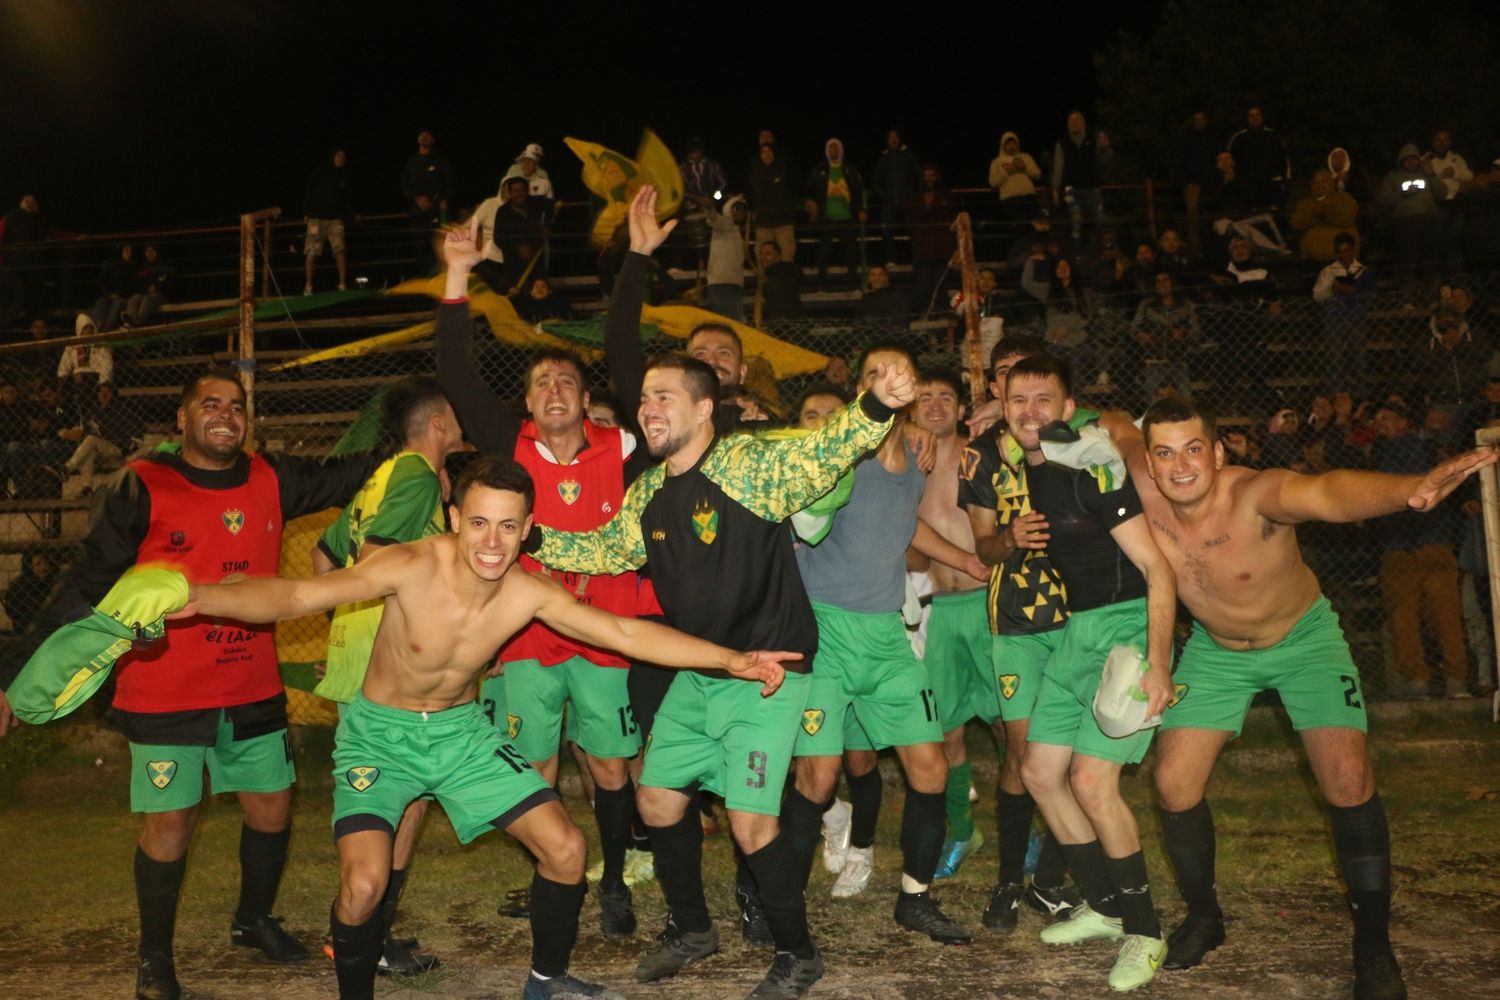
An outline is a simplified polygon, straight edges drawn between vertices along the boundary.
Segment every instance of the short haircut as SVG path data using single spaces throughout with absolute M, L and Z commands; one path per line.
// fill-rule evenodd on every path
M 382 420 L 386 434 L 396 443 L 404 443 L 419 435 L 433 412 L 448 401 L 435 377 L 428 375 L 417 375 L 399 380 L 387 388 L 381 402 Z
M 799 415 L 809 399 L 820 396 L 827 396 L 836 398 L 846 405 L 850 400 L 850 394 L 842 388 L 829 382 L 820 382 L 810 386 L 800 395 L 793 415 Z
M 952 388 L 958 401 L 961 405 L 966 402 L 966 387 L 958 372 L 951 368 L 944 366 L 935 366 L 921 369 L 917 380 L 918 384 L 929 383 L 940 383 Z
M 1346 246 L 1356 246 L 1357 242 L 1353 235 L 1347 232 L 1340 232 L 1334 238 L 1333 245 L 1336 250 Z
M 506 180 L 505 185 L 507 193 L 514 188 L 518 184 L 529 190 L 529 182 L 525 177 L 515 176 Z
M 1059 380 L 1066 395 L 1072 397 L 1072 372 L 1068 361 L 1043 353 L 1026 357 L 1013 366 L 1007 376 L 1007 388 L 1017 377 L 1054 377 Z
M 690 345 L 695 337 L 704 332 L 719 332 L 725 334 L 732 340 L 743 356 L 744 352 L 743 344 L 737 332 L 727 322 L 713 321 L 708 321 L 699 324 L 691 329 L 685 341 L 685 345 Z
M 215 363 L 207 366 L 192 377 L 184 384 L 178 405 L 186 407 L 196 396 L 201 383 L 211 380 L 221 380 L 231 382 L 240 389 L 241 398 L 246 397 L 239 370 L 224 364 Z
M 856 380 L 862 379 L 866 362 L 872 354 L 882 352 L 898 353 L 911 362 L 912 357 L 909 349 L 901 343 L 888 339 L 886 340 L 878 340 L 865 346 L 859 355 L 854 370 Z
M 706 363 L 683 353 L 671 353 L 658 356 L 650 361 L 644 370 L 648 373 L 654 370 L 676 370 L 682 373 L 685 386 L 691 400 L 695 403 L 707 399 L 717 399 L 720 385 L 716 372 Z
M 533 372 L 541 364 L 551 362 L 566 364 L 575 368 L 579 381 L 580 389 L 586 389 L 587 385 L 584 362 L 576 352 L 568 348 L 550 347 L 537 350 L 529 356 L 525 371 L 524 388 L 529 391 Z
M 491 489 L 518 493 L 523 497 L 526 513 L 531 514 L 535 498 L 535 487 L 529 472 L 515 460 L 498 454 L 490 453 L 471 460 L 459 477 L 452 490 L 451 504 L 461 510 L 469 488 L 475 485 Z
M 996 365 L 1001 359 L 1015 355 L 1032 356 L 1047 353 L 1047 345 L 1040 337 L 1023 334 L 1011 334 L 1003 336 L 992 349 L 989 360 L 989 371 L 992 373 Z
M 1210 404 L 1198 398 L 1174 395 L 1158 400 L 1149 407 L 1142 420 L 1142 429 L 1146 444 L 1150 445 L 1152 427 L 1158 424 L 1184 423 L 1197 418 L 1202 424 L 1209 443 L 1217 438 L 1217 415 Z

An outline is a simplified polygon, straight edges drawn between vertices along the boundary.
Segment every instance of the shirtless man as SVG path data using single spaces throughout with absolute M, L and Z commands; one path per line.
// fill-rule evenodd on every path
M 784 675 L 781 660 L 801 658 L 795 653 L 738 653 L 653 623 L 616 617 L 574 600 L 569 592 L 546 576 L 510 571 L 532 524 L 533 485 L 527 471 L 511 460 L 487 455 L 470 464 L 453 491 L 449 515 L 457 532 L 384 548 L 347 569 L 305 579 L 266 578 L 191 587 L 188 605 L 176 614 L 264 623 L 325 611 L 344 604 L 384 598 L 385 604 L 361 694 L 345 709 L 336 740 L 334 829 L 340 856 L 340 890 L 330 918 L 341 998 L 371 999 L 382 934 L 380 904 L 391 867 L 393 831 L 409 801 L 434 792 L 464 844 L 493 828 L 505 829 L 538 859 L 531 891 L 532 969 L 524 990 L 525 1000 L 555 997 L 619 997 L 611 991 L 566 975 L 583 897 L 585 842 L 555 793 L 485 717 L 475 698 L 476 680 L 502 644 L 534 617 L 566 636 L 670 666 L 718 669 L 763 683 L 763 695 L 775 691 Z
M 1423 477 L 1339 470 L 1309 477 L 1280 469 L 1258 471 L 1225 465 L 1225 449 L 1217 438 L 1214 414 L 1204 403 L 1173 397 L 1157 402 L 1144 417 L 1144 436 L 1117 414 L 1100 422 L 1115 436 L 1139 491 L 1153 536 L 1176 573 L 1179 597 L 1196 621 L 1173 678 L 1175 695 L 1162 724 L 1155 776 L 1166 843 L 1189 914 L 1170 936 L 1165 968 L 1191 968 L 1224 939 L 1223 920 L 1215 892 L 1214 827 L 1204 793 L 1217 757 L 1229 739 L 1238 734 L 1252 697 L 1261 690 L 1276 689 L 1304 743 L 1313 773 L 1331 808 L 1334 844 L 1354 915 L 1354 995 L 1357 1000 L 1391 1000 L 1408 995 L 1387 935 L 1391 893 L 1389 833 L 1369 758 L 1360 679 L 1337 620 L 1314 575 L 1302 560 L 1292 525 L 1305 521 L 1350 522 L 1409 509 L 1428 512 L 1470 475 L 1497 459 L 1490 449 L 1472 451 L 1438 466 Z

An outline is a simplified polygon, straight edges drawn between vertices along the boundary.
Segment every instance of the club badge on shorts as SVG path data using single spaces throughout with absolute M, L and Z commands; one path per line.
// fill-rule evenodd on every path
M 522 729 L 523 721 L 521 717 L 517 715 L 506 713 L 508 739 L 514 740 L 518 737 Z
M 809 736 L 815 736 L 822 728 L 826 719 L 826 712 L 821 709 L 808 709 L 803 712 L 802 719 L 802 727 Z
M 1011 700 L 1018 689 L 1020 680 L 1019 675 L 1013 674 L 1003 674 L 998 677 L 1002 697 L 1006 700 Z
M 176 761 L 148 761 L 148 774 L 152 785 L 160 790 L 164 790 L 174 779 L 178 766 Z
M 223 512 L 221 518 L 225 526 L 232 535 L 237 535 L 242 529 L 244 525 L 244 512 L 237 509 L 231 509 Z
M 581 484 L 573 480 L 565 480 L 558 483 L 557 488 L 560 497 L 564 503 L 570 506 L 574 504 L 579 498 L 581 494 Z
M 696 504 L 692 516 L 693 529 L 698 539 L 706 545 L 711 545 L 717 537 L 717 530 L 719 522 L 719 512 L 712 507 L 708 498 L 703 498 Z
M 380 773 L 378 768 L 371 766 L 358 766 L 349 769 L 346 773 L 346 778 L 350 786 L 357 792 L 364 792 L 378 780 Z
M 1190 685 L 1183 683 L 1177 683 L 1173 685 L 1174 690 L 1171 698 L 1168 703 L 1167 707 L 1170 708 L 1174 707 L 1181 702 L 1188 692 Z

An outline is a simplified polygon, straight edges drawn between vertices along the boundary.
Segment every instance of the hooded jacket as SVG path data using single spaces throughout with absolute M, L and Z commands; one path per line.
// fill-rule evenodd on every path
M 744 282 L 745 256 L 745 245 L 740 228 L 733 222 L 733 210 L 735 205 L 744 203 L 744 199 L 738 194 L 725 199 L 721 211 L 709 209 L 706 220 L 711 232 L 706 275 L 706 285 L 729 285 L 742 286 Z
M 836 143 L 839 149 L 840 161 L 838 166 L 842 168 L 849 193 L 849 205 L 851 214 L 856 215 L 865 208 L 865 192 L 863 180 L 858 170 L 845 156 L 842 140 L 831 138 L 825 144 L 825 159 L 812 170 L 807 185 L 807 199 L 816 206 L 818 220 L 826 219 L 825 207 L 827 199 L 828 180 L 831 162 L 827 157 L 829 151 Z
M 989 185 L 997 189 L 1001 202 L 1016 197 L 1034 196 L 1036 192 L 1035 182 L 1041 179 L 1040 168 L 1029 154 L 1021 150 L 1017 133 L 1007 130 L 1000 139 L 998 156 L 991 161 L 989 168 Z M 1008 139 L 1016 139 L 1018 150 L 1015 154 L 1007 155 L 1003 149 Z M 1010 171 L 1004 170 L 1007 163 L 1014 168 Z
M 1396 219 L 1435 218 L 1446 191 L 1438 179 L 1428 174 L 1419 162 L 1414 170 L 1406 170 L 1401 164 L 1406 158 L 1419 156 L 1416 144 L 1408 143 L 1401 148 L 1397 155 L 1395 168 L 1384 176 L 1376 199 Z

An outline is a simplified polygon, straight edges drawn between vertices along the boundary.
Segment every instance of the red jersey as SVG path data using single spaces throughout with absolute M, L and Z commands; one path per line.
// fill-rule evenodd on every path
M 541 454 L 534 421 L 524 421 L 516 441 L 515 459 L 528 470 L 535 484 L 534 516 L 536 524 L 565 531 L 588 531 L 604 525 L 622 505 L 625 489 L 621 434 L 617 428 L 602 428 L 587 420 L 582 424 L 589 446 L 580 451 L 571 465 L 562 465 Z M 626 667 L 628 662 L 616 654 L 566 638 L 534 620 L 501 649 L 499 659 L 503 662 L 534 660 L 547 667 L 579 655 L 599 666 Z M 633 618 L 637 605 L 637 579 L 633 571 L 609 577 L 547 570 L 526 554 L 519 561 L 525 570 L 547 572 L 581 601 L 614 614 Z
M 138 547 L 137 563 L 164 562 L 178 565 L 191 583 L 212 583 L 234 572 L 257 577 L 277 574 L 283 525 L 277 474 L 261 456 L 252 454 L 246 483 L 228 490 L 197 487 L 178 472 L 163 463 L 141 460 L 129 464 L 151 496 L 148 534 Z M 274 639 L 274 626 L 192 618 L 168 622 L 165 639 L 143 650 L 128 653 L 119 660 L 114 707 L 128 712 L 160 713 L 228 707 L 265 700 L 283 692 Z

